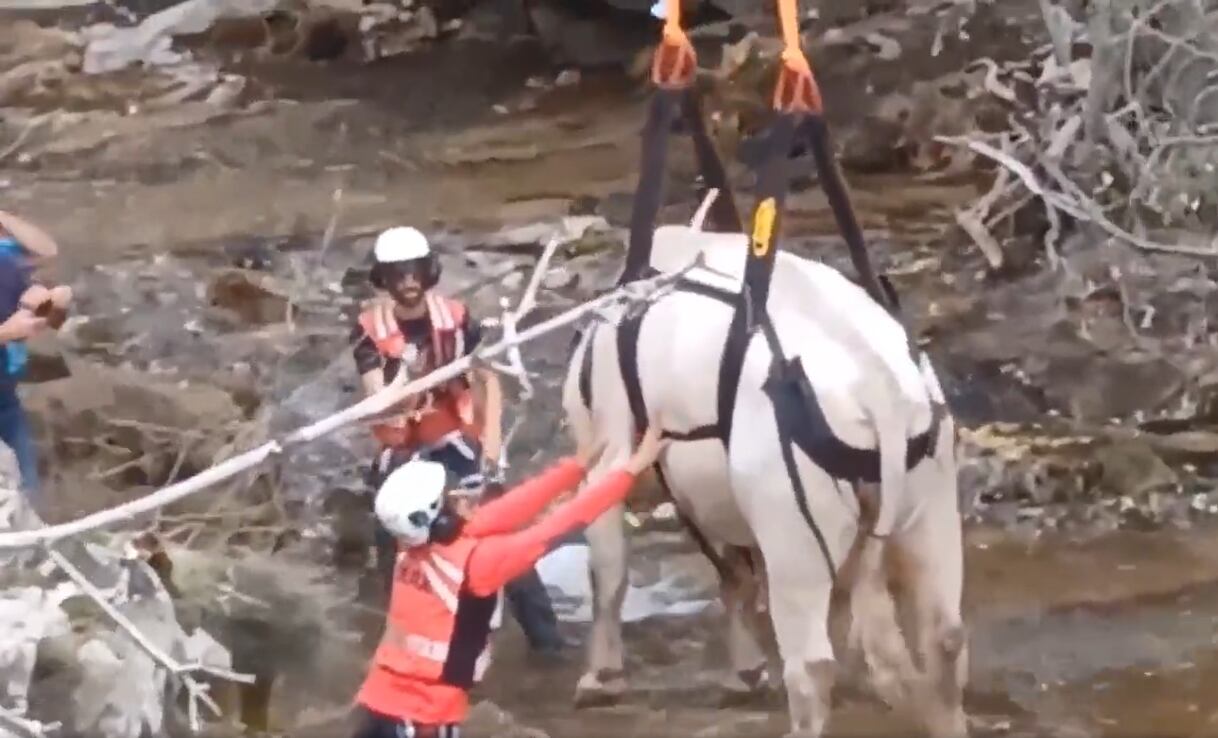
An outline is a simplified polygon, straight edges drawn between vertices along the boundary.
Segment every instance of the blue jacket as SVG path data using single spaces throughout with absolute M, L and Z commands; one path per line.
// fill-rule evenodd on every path
M 30 269 L 25 262 L 25 251 L 15 239 L 0 236 L 0 323 L 4 322 L 15 313 L 20 303 L 21 296 L 30 285 Z M 28 350 L 24 341 L 13 341 L 0 345 L 3 356 L 0 362 L 0 391 L 11 390 L 24 375 L 28 360 Z

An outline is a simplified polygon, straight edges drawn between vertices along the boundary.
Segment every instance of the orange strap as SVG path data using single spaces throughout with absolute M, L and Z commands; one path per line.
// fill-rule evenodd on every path
M 661 41 L 654 54 L 652 69 L 652 80 L 655 85 L 663 89 L 684 89 L 692 84 L 696 67 L 696 54 L 687 36 L 681 27 L 681 0 L 666 0 L 665 13 L 666 17 Z
M 773 100 L 773 107 L 781 113 L 795 113 L 819 114 L 823 112 L 823 101 L 809 63 L 801 48 L 796 0 L 777 0 L 779 17 L 784 45 L 781 61 L 781 66 Z

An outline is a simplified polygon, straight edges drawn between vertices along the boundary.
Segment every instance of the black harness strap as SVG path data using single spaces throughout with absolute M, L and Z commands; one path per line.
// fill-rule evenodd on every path
M 592 344 L 595 339 L 596 324 L 588 327 L 586 347 L 581 362 L 578 378 L 578 384 L 581 400 L 586 408 L 591 411 L 592 407 L 591 388 L 592 358 Z M 578 332 L 575 338 L 575 347 L 578 347 L 578 342 L 583 336 L 582 332 Z
M 789 360 L 783 360 L 773 368 L 766 389 L 788 430 L 791 439 L 809 458 L 813 459 L 835 479 L 876 483 L 880 482 L 879 455 L 877 450 L 851 446 L 842 441 L 833 433 L 803 368 L 802 356 Z M 932 414 L 932 421 L 927 430 L 909 439 L 906 454 L 906 469 L 911 469 L 933 453 L 933 443 L 938 434 L 939 419 Z
M 789 182 L 789 155 L 795 138 L 797 121 L 790 115 L 781 115 L 771 128 L 766 145 L 764 162 L 758 176 L 756 205 L 753 216 L 751 237 L 744 272 L 744 285 L 750 296 L 748 301 L 754 314 L 761 315 L 765 313 L 771 279 L 777 251 L 777 239 L 782 223 L 782 213 Z
M 642 322 L 650 304 L 645 304 L 643 308 L 626 316 L 619 325 L 616 338 L 620 371 L 634 423 L 636 434 L 644 433 L 648 416 L 638 371 L 638 348 Z M 658 462 L 652 466 L 659 483 L 667 496 L 673 500 L 679 518 L 722 579 L 726 580 L 732 574 L 726 564 L 710 545 L 709 541 L 676 501 Z M 672 438 L 677 434 L 664 433 Z M 682 440 L 696 440 L 691 437 Z
M 683 90 L 658 89 L 654 93 L 642 136 L 640 173 L 633 202 L 626 264 L 617 284 L 622 285 L 639 279 L 650 263 L 655 223 L 662 203 L 665 180 L 664 169 L 667 157 L 667 140 L 678 112 Z
M 724 166 L 707 131 L 702 111 L 700 98 L 695 90 L 690 88 L 682 100 L 684 119 L 690 133 L 704 186 L 708 189 L 719 189 L 719 194 L 711 206 L 707 220 L 712 231 L 735 233 L 743 231 L 743 225 Z
M 776 331 L 767 315 L 761 322 L 764 337 L 770 347 L 773 358 L 769 376 L 764 387 L 774 409 L 775 418 L 784 465 L 795 495 L 797 506 L 812 532 L 825 559 L 832 581 L 836 583 L 837 568 L 824 536 L 811 513 L 807 498 L 807 493 L 800 476 L 793 451 L 793 432 L 797 426 L 792 422 L 802 414 L 785 402 L 786 398 L 771 393 L 772 388 L 786 384 L 783 374 L 786 367 L 786 361 Z M 824 468 L 820 456 L 809 456 Z M 823 416 L 818 405 L 815 409 L 823 422 Z M 830 431 L 828 435 L 836 441 L 836 437 Z
M 655 224 L 663 200 L 668 139 L 678 115 L 682 116 L 693 142 L 701 178 L 708 188 L 716 188 L 720 191 L 708 214 L 712 230 L 734 232 L 741 231 L 741 221 L 725 168 L 713 145 L 703 119 L 700 101 L 695 90 L 691 88 L 675 90 L 661 88 L 654 92 L 642 136 L 640 172 L 633 203 L 626 263 L 618 282 L 618 286 L 641 278 L 650 264 Z
M 828 128 L 821 115 L 806 115 L 800 123 L 798 135 L 799 140 L 806 142 L 812 153 L 822 186 L 834 218 L 847 245 L 851 260 L 864 289 L 872 298 L 896 317 L 901 312 L 890 282 L 886 288 L 878 278 L 867 252 L 861 228 L 858 223 L 843 178 L 832 153 Z
M 631 413 L 634 419 L 636 433 L 641 433 L 645 428 L 647 417 L 646 405 L 642 394 L 640 378 L 638 372 L 638 345 L 642 322 L 649 306 L 645 304 L 642 309 L 627 315 L 619 325 L 616 337 L 619 366 Z
M 498 600 L 498 595 L 478 596 L 463 588 L 458 594 L 458 603 L 448 656 L 442 667 L 440 680 L 444 683 L 468 689 L 474 685 L 477 659 L 490 640 L 491 622 Z

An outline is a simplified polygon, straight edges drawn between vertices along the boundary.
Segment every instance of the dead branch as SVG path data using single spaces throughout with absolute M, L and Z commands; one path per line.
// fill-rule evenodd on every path
M 1025 186 L 1049 206 L 1066 213 L 1077 219 L 1093 223 L 1112 236 L 1144 250 L 1201 257 L 1218 258 L 1218 252 L 1212 248 L 1160 243 L 1132 234 L 1116 225 L 1103 215 L 1093 201 L 1075 202 L 1060 192 L 1047 190 L 1028 166 L 1009 155 L 983 142 L 963 137 L 935 136 L 936 141 L 953 145 L 963 145 L 1005 167 L 1018 176 Z
M 536 295 L 548 270 L 549 264 L 560 245 L 557 236 L 550 239 L 538 262 L 515 310 L 509 310 L 506 297 L 501 302 L 504 311 L 499 323 L 502 327 L 504 340 L 513 340 L 518 337 L 518 325 L 520 320 L 536 307 Z M 508 361 L 507 365 L 491 363 L 492 368 L 514 377 L 521 385 L 521 398 L 527 400 L 534 395 L 532 384 L 524 365 L 518 344 L 507 351 Z
M 198 718 L 198 702 L 202 701 L 217 718 L 222 716 L 220 709 L 208 693 L 210 685 L 198 682 L 192 675 L 196 673 L 203 673 L 223 679 L 252 685 L 256 678 L 252 675 L 243 674 L 198 663 L 181 664 L 154 643 L 128 618 L 112 604 L 102 591 L 92 584 L 85 575 L 62 554 L 52 549 L 48 549 L 49 558 L 156 662 L 162 666 L 185 687 L 189 695 L 188 712 L 192 730 L 198 732 L 201 728 Z
M 1206 31 L 1218 21 L 1218 10 L 1192 0 L 1105 0 L 1088 4 L 1085 18 L 1075 19 L 1061 1 L 1040 0 L 1040 11 L 1051 42 L 1034 51 L 1026 64 L 986 65 L 985 89 L 1002 89 L 1004 76 L 1034 82 L 1035 97 L 1014 100 L 1001 94 L 1012 106 L 1010 129 L 1004 133 L 935 139 L 941 142 L 966 147 L 1014 175 L 1019 186 L 1005 189 L 997 183 L 983 201 L 957 215 L 958 224 L 977 244 L 993 267 L 1002 246 L 994 230 L 1033 197 L 1042 202 L 1049 225 L 1044 241 L 1045 251 L 1052 266 L 1060 267 L 1055 251 L 1062 236 L 1063 213 L 1107 236 L 1142 250 L 1201 258 L 1218 257 L 1218 248 L 1187 236 L 1184 243 L 1171 243 L 1171 237 L 1151 237 L 1155 230 L 1164 233 L 1184 222 L 1215 233 L 1214 213 L 1218 213 L 1218 121 L 1218 46 Z M 1090 45 L 1091 54 L 1079 53 L 1080 41 Z M 1039 66 L 1039 80 L 1023 73 Z

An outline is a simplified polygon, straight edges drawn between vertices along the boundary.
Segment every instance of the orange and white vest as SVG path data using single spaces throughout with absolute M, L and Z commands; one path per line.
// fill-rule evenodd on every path
M 385 446 L 397 448 L 417 448 L 436 444 L 455 430 L 475 440 L 481 436 L 474 422 L 473 397 L 465 378 L 458 378 L 432 390 L 422 397 L 419 407 L 377 423 L 372 428 L 374 436 Z M 431 335 L 434 363 L 425 370 L 432 371 L 457 359 L 465 353 L 463 325 L 466 313 L 464 304 L 455 300 L 428 292 L 426 299 L 432 328 Z M 412 336 L 404 335 L 394 314 L 392 301 L 384 300 L 376 303 L 359 315 L 359 322 L 381 355 L 387 358 L 403 360 L 403 372 L 413 359 Z
M 491 659 L 490 634 L 502 622 L 502 593 L 487 598 L 474 596 L 463 588 L 466 565 L 478 539 L 461 537 L 449 545 L 435 544 L 399 552 L 384 634 L 373 659 L 378 667 L 415 678 L 467 688 L 482 679 Z

